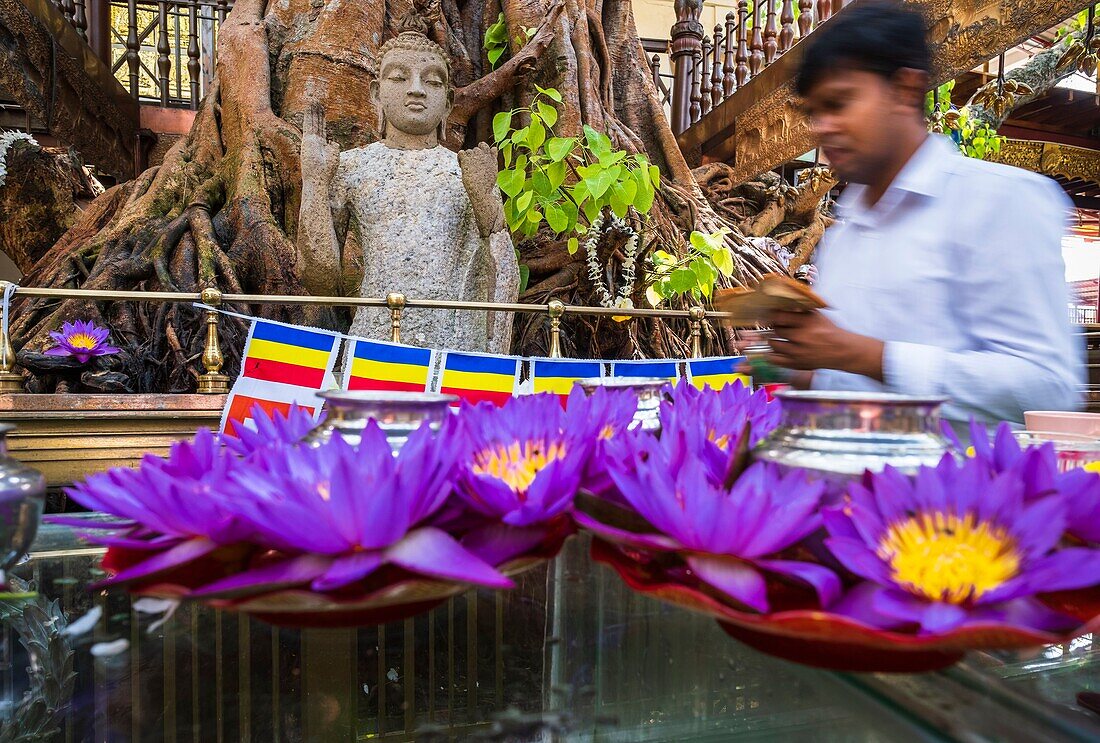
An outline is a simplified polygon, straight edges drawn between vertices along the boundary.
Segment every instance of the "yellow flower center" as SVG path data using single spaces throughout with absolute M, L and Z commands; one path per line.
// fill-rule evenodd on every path
M 96 339 L 86 333 L 75 333 L 67 337 L 67 341 L 73 348 L 90 350 L 95 348 L 97 344 Z
M 563 457 L 565 453 L 565 445 L 559 441 L 548 444 L 544 441 L 529 441 L 522 445 L 517 441 L 508 446 L 499 445 L 494 449 L 488 449 L 478 453 L 475 457 L 473 471 L 480 475 L 489 475 L 503 481 L 514 491 L 522 494 L 530 487 L 539 471 L 551 462 Z
M 961 518 L 953 514 L 934 513 L 918 515 L 890 527 L 882 537 L 877 554 L 891 566 L 893 579 L 911 593 L 926 598 L 956 604 L 962 604 L 976 599 L 986 592 L 996 588 L 1017 574 L 1021 562 L 1014 542 L 1003 528 L 987 522 L 979 522 L 973 514 Z
M 614 436 L 615 432 L 614 427 L 610 424 L 606 424 L 600 432 L 598 438 L 606 440 L 610 439 Z
M 731 437 L 728 434 L 718 435 L 716 429 L 711 429 L 708 434 L 708 440 L 716 444 L 721 450 L 727 450 L 729 446 Z

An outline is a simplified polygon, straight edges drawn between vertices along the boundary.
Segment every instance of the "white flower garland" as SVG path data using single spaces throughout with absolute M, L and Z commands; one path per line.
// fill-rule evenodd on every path
M 594 286 L 601 306 L 608 308 L 633 309 L 632 294 L 635 281 L 636 260 L 638 245 L 638 233 L 625 221 L 612 214 L 610 218 L 610 226 L 612 230 L 629 233 L 629 237 L 624 251 L 624 260 L 622 266 L 622 284 L 614 297 L 611 293 L 611 289 L 604 280 L 597 250 L 597 244 L 607 220 L 602 214 L 590 226 L 585 246 L 588 277 Z
M 7 172 L 6 157 L 8 149 L 17 141 L 23 140 L 28 142 L 33 145 L 38 146 L 38 144 L 32 136 L 26 133 L 15 131 L 9 132 L 0 132 L 0 187 L 5 184 Z

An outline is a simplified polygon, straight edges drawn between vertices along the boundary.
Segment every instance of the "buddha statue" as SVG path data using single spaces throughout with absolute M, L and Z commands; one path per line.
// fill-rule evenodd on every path
M 301 152 L 303 187 L 298 234 L 300 271 L 307 290 L 315 294 L 352 293 L 357 278 L 359 296 L 384 297 L 391 292 L 402 292 L 412 299 L 517 302 L 519 271 L 496 182 L 497 151 L 486 145 L 456 153 L 440 145 L 454 98 L 448 59 L 443 49 L 418 30 L 404 30 L 381 47 L 378 76 L 370 85 L 370 98 L 377 111 L 382 140 L 343 152 L 325 137 L 324 111 L 313 105 L 305 114 Z M 402 341 L 420 346 L 506 354 L 511 342 L 512 313 L 424 309 L 414 308 L 402 314 Z M 391 331 L 388 311 L 361 307 L 355 314 L 349 334 L 365 338 L 388 339 Z

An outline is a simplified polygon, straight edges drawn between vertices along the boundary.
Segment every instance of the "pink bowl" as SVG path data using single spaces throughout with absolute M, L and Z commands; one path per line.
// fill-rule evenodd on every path
M 1100 413 L 1053 411 L 1029 411 L 1024 413 L 1026 428 L 1032 431 L 1037 431 L 1083 435 L 1093 438 L 1100 438 Z

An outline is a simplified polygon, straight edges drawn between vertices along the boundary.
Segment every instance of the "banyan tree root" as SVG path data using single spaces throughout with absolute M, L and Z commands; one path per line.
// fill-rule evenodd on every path
M 617 148 L 645 154 L 662 169 L 662 187 L 650 217 L 638 257 L 639 280 L 645 257 L 656 245 L 679 250 L 691 229 L 733 228 L 727 239 L 734 249 L 738 283 L 749 283 L 768 272 L 782 269 L 773 256 L 745 241 L 729 218 L 712 208 L 695 182 L 666 121 L 636 30 L 630 0 L 414 0 L 322 4 L 306 0 L 239 0 L 221 28 L 215 82 L 200 107 L 191 131 L 174 145 L 161 164 L 98 198 L 25 276 L 25 285 L 111 290 L 199 290 L 208 286 L 234 292 L 293 295 L 305 294 L 295 245 L 301 193 L 299 149 L 303 113 L 315 101 L 324 105 L 331 138 L 345 149 L 364 145 L 378 138 L 378 120 L 368 101 L 368 86 L 377 73 L 379 48 L 412 9 L 430 19 L 433 36 L 450 55 L 457 91 L 446 143 L 453 149 L 489 139 L 493 113 L 530 102 L 536 85 L 558 88 L 564 98 L 555 132 L 560 136 L 578 136 L 584 123 L 608 133 Z M 199 312 L 188 305 L 17 299 L 12 327 L 15 346 L 33 354 L 48 346 L 48 333 L 65 321 L 82 318 L 106 324 L 132 361 L 124 366 L 127 387 L 136 391 L 180 392 L 193 390 L 204 338 Z M 687 329 L 657 322 L 624 324 L 569 318 L 564 331 L 572 356 L 675 355 Z M 571 304 L 593 304 L 592 288 L 563 244 L 541 236 L 520 248 L 523 260 L 531 259 L 530 302 L 553 296 Z M 263 306 L 235 308 L 258 316 L 339 329 L 347 326 L 349 314 L 307 306 Z M 512 42 L 509 59 L 492 71 L 482 48 L 484 32 L 503 12 Z M 228 374 L 236 374 L 245 327 L 228 317 L 220 324 Z M 517 352 L 545 344 L 541 316 L 517 324 Z M 48 390 L 50 375 L 41 375 L 35 388 Z M 635 303 L 643 304 L 641 280 L 637 281 Z M 414 296 L 417 287 L 393 287 Z M 528 42 L 523 27 L 537 30 Z M 607 262 L 621 258 L 610 250 Z

